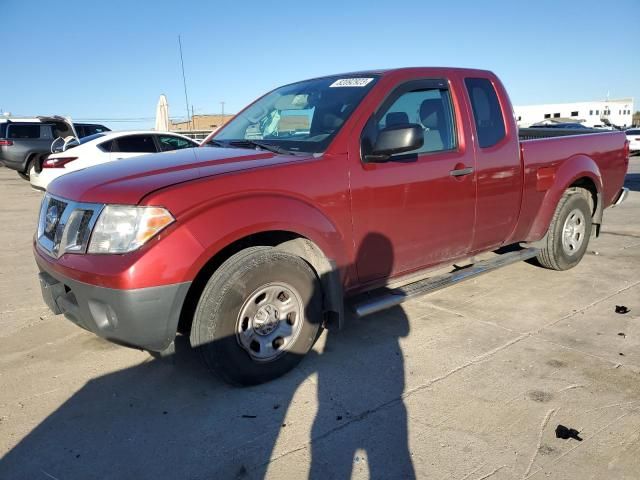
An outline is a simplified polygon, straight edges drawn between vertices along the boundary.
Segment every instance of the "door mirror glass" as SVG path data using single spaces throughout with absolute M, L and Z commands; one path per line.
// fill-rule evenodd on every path
M 412 151 L 421 148 L 424 142 L 423 128 L 417 124 L 406 123 L 389 126 L 379 131 L 371 152 L 366 154 L 364 158 L 366 162 L 385 162 L 393 155 Z

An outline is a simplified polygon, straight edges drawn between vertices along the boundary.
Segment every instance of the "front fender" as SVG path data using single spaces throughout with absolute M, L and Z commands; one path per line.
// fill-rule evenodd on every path
M 339 266 L 349 265 L 348 254 L 345 247 L 349 243 L 340 227 L 320 208 L 300 198 L 276 193 L 254 191 L 246 194 L 234 195 L 188 213 L 186 217 L 178 220 L 201 244 L 203 249 L 199 257 L 193 264 L 187 275 L 193 279 L 210 259 L 228 245 L 254 234 L 272 231 L 287 231 L 309 239 L 317 245 L 327 258 L 332 259 Z
M 595 161 L 588 156 L 580 154 L 570 157 L 559 165 L 553 174 L 553 182 L 541 181 L 540 169 L 537 173 L 538 177 L 537 188 L 544 189 L 548 184 L 543 197 L 540 206 L 525 240 L 530 242 L 540 240 L 546 233 L 559 201 L 566 190 L 580 180 L 585 179 L 591 180 L 595 186 L 599 198 L 602 194 L 603 186 L 601 173 Z M 554 167 L 545 167 L 545 180 L 548 179 L 548 169 Z M 598 205 L 599 210 L 602 205 Z

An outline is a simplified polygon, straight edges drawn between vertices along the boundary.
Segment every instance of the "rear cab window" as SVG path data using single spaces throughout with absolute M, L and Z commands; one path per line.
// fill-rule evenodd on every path
M 476 129 L 479 148 L 488 148 L 497 144 L 506 136 L 506 132 L 504 118 L 497 94 L 491 81 L 485 78 L 465 78 L 465 84 L 471 103 Z

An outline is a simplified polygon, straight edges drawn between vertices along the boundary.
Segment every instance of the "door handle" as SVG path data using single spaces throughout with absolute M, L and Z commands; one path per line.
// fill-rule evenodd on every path
M 450 171 L 450 176 L 456 177 L 468 175 L 474 172 L 472 167 L 466 167 L 468 168 L 455 169 Z

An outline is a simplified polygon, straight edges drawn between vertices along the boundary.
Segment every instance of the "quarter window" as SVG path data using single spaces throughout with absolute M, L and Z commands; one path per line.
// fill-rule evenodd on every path
M 506 135 L 504 119 L 497 95 L 492 84 L 488 79 L 480 78 L 466 78 L 465 83 L 472 106 L 479 146 L 485 148 L 493 146 L 500 142 Z
M 98 145 L 99 148 L 103 151 L 108 153 L 112 152 L 115 140 L 109 140 Z

